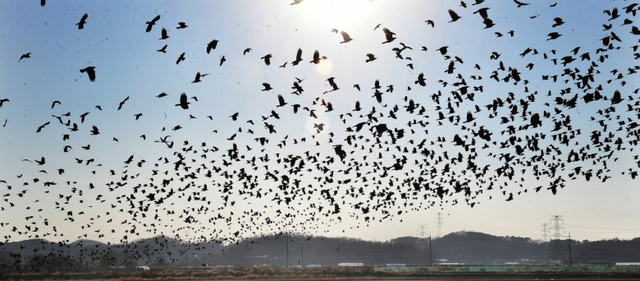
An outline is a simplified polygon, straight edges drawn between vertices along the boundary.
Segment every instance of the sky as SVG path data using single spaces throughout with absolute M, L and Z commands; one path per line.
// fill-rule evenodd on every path
M 533 1 L 523 6 L 514 1 L 301 1 L 202 1 L 178 2 L 46 1 L 45 6 L 34 0 L 0 3 L 1 43 L 0 49 L 0 154 L 0 235 L 4 241 L 40 238 L 56 241 L 87 239 L 118 243 L 162 234 L 183 239 L 232 241 L 240 238 L 285 232 L 382 241 L 404 236 L 438 236 L 457 231 L 478 231 L 495 235 L 529 237 L 536 240 L 556 234 L 578 240 L 640 238 L 638 172 L 638 84 L 636 9 L 629 1 Z M 95 81 L 79 70 L 94 66 Z M 160 16 L 147 33 L 147 23 Z M 188 108 L 180 107 L 183 92 Z M 299 49 L 302 61 L 294 63 Z M 455 21 L 449 10 L 461 17 Z M 87 15 L 82 30 L 78 24 Z M 343 40 L 342 31 L 353 40 Z

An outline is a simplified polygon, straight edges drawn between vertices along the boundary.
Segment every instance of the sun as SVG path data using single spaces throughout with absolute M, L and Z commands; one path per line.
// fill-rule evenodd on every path
M 317 64 L 316 65 L 316 69 L 317 73 L 323 76 L 328 76 L 333 70 L 333 63 L 328 59 L 324 59 L 326 60 L 322 60 Z

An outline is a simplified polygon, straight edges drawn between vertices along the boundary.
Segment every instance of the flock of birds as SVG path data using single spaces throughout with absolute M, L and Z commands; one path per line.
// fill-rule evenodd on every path
M 390 49 L 394 57 L 413 70 L 413 59 L 423 52 L 437 52 L 446 65 L 440 78 L 418 73 L 405 85 L 387 85 L 380 79 L 345 86 L 339 76 L 326 79 L 327 87 L 322 90 L 305 88 L 305 78 L 291 79 L 291 94 L 273 95 L 273 105 L 230 113 L 224 122 L 238 125 L 238 131 L 224 136 L 213 130 L 216 146 L 205 140 L 181 139 L 182 124 L 138 136 L 160 154 L 154 159 L 142 159 L 134 153 L 124 158 L 119 166 L 104 167 L 99 158 L 69 158 L 67 163 L 49 163 L 47 157 L 23 160 L 32 163 L 39 175 L 1 175 L 0 187 L 4 190 L 0 207 L 2 217 L 26 208 L 15 201 L 28 197 L 33 186 L 42 184 L 55 204 L 54 210 L 39 209 L 43 217 L 48 212 L 59 212 L 67 224 L 87 231 L 81 238 L 99 239 L 124 227 L 123 242 L 145 234 L 160 234 L 162 230 L 187 231 L 193 239 L 233 241 L 285 228 L 311 233 L 348 216 L 363 224 L 390 219 L 408 212 L 461 203 L 474 207 L 486 192 L 489 199 L 499 196 L 508 201 L 527 192 L 547 190 L 553 195 L 571 180 L 606 181 L 612 177 L 637 178 L 640 161 L 634 148 L 640 139 L 640 102 L 634 78 L 640 66 L 604 69 L 613 53 L 624 55 L 630 62 L 640 59 L 637 42 L 625 42 L 619 34 L 622 29 L 636 37 L 640 32 L 632 23 L 640 6 L 636 3 L 604 11 L 603 36 L 596 39 L 597 45 L 576 47 L 570 50 L 543 49 L 544 45 L 517 51 L 522 59 L 531 57 L 533 62 L 503 61 L 505 55 L 497 52 L 487 53 L 492 65 L 475 64 L 473 75 L 464 75 L 456 69 L 474 64 L 472 57 L 461 57 L 445 45 L 433 51 L 425 46 L 410 46 L 390 28 L 377 24 L 371 33 Z M 32 131 L 59 130 L 60 155 L 76 150 L 95 150 L 99 143 L 74 143 L 77 134 L 102 135 L 102 131 L 95 125 L 85 127 L 93 112 L 103 111 L 103 105 L 61 114 L 54 112 L 65 100 L 56 100 L 51 103 L 52 117 Z M 44 218 L 28 215 L 21 226 L 0 221 L 0 230 L 6 243 L 21 237 L 44 238 L 61 234 L 64 230 Z M 284 118 L 302 118 L 313 121 L 312 136 L 295 138 L 281 134 Z M 310 51 L 297 49 L 278 68 L 303 67 L 304 55 L 311 53 L 306 65 L 323 64 L 328 58 L 319 50 Z M 173 95 L 162 92 L 154 98 L 181 109 L 193 119 L 204 118 L 190 114 L 191 106 L 201 102 L 196 95 Z M 484 0 L 476 0 L 469 5 L 462 1 L 459 9 L 474 9 L 482 21 L 481 30 L 497 27 Z M 159 29 L 157 25 L 171 25 L 158 15 L 140 26 L 140 32 L 152 34 L 159 31 L 162 42 L 171 40 L 166 27 Z M 65 167 L 80 165 L 94 168 L 86 177 L 88 184 L 66 179 Z M 572 114 L 582 106 L 598 106 L 588 121 L 592 127 L 578 126 Z M 369 93 L 351 105 L 337 105 L 332 94 Z M 562 40 L 562 34 L 554 29 L 566 23 L 560 17 L 547 24 L 551 32 L 539 41 Z M 529 75 L 535 63 L 553 66 L 562 71 L 535 77 Z M 431 29 L 466 20 L 451 8 L 449 22 L 424 21 Z M 78 70 L 87 75 L 87 84 L 100 79 L 100 65 L 90 65 Z M 274 204 L 263 208 L 248 204 L 239 214 L 229 210 L 234 206 L 267 199 Z M 619 172 L 609 167 L 620 158 L 632 159 L 635 165 Z M 255 55 L 255 64 L 270 66 L 275 59 L 272 54 Z M 128 96 L 117 105 L 104 105 L 104 110 L 117 114 L 130 101 Z M 203 54 L 216 53 L 220 41 L 203 42 Z M 383 54 L 362 53 L 362 62 L 374 64 Z M 345 32 L 334 29 L 343 38 L 337 45 L 348 45 L 357 40 Z M 423 91 L 427 84 L 440 84 L 439 90 L 410 97 L 411 93 Z M 339 124 L 328 125 L 318 120 L 320 114 L 336 117 Z M 79 30 L 92 23 L 85 13 L 76 25 Z M 197 72 L 192 83 L 206 83 L 207 73 Z M 272 83 L 264 82 L 257 92 L 275 92 Z M 106 207 L 107 213 L 95 214 L 86 204 Z M 0 112 L 13 104 L 8 98 L 1 98 Z M 109 141 L 126 147 L 120 136 L 108 136 Z M 513 37 L 516 31 L 494 32 L 497 37 Z M 30 52 L 15 58 L 21 63 L 33 59 Z M 542 91 L 546 83 L 560 86 L 561 90 Z M 176 66 L 185 61 L 187 52 L 178 52 Z M 121 225 L 117 227 L 95 224 L 99 219 Z M 248 118 L 249 111 L 260 111 L 262 119 Z M 314 95 L 310 103 L 298 103 L 304 95 Z M 245 56 L 254 56 L 252 48 L 237 51 Z M 525 9 L 531 4 L 513 0 L 518 8 Z M 133 122 L 145 117 L 145 111 L 130 117 Z M 492 93 L 490 102 L 479 103 L 488 92 Z M 501 92 L 501 87 L 512 87 L 520 91 Z M 100 193 L 96 198 L 83 197 L 84 193 Z M 179 22 L 176 29 L 190 28 L 185 22 Z M 156 52 L 166 55 L 168 43 Z M 228 60 L 221 54 L 219 67 Z M 233 226 L 238 229 L 229 234 L 225 231 Z M 533 189 L 525 180 L 537 183 Z M 3 127 L 12 125 L 6 118 Z M 290 4 L 305 5 L 302 0 Z M 45 176 L 56 180 L 39 180 Z M 85 224 L 72 223 L 81 219 Z

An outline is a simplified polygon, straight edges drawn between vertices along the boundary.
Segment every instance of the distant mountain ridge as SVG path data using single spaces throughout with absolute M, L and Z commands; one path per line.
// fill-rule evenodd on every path
M 341 263 L 353 263 L 367 265 L 403 264 L 409 265 L 450 264 L 496 264 L 515 263 L 526 264 L 569 263 L 569 240 L 555 240 L 548 242 L 536 241 L 529 238 L 508 236 L 501 237 L 477 232 L 455 232 L 431 241 L 427 238 L 401 237 L 384 242 L 376 242 L 350 238 L 336 238 L 294 235 L 272 235 L 252 238 L 226 246 L 218 242 L 186 243 L 176 239 L 159 236 L 126 243 L 112 245 L 90 240 L 80 240 L 67 244 L 51 242 L 40 239 L 34 239 L 0 244 L 0 271 L 35 271 L 62 270 L 79 271 L 91 268 L 108 268 L 139 265 L 172 267 L 195 266 L 248 266 L 259 265 L 278 266 L 337 265 Z M 640 237 L 631 240 L 571 241 L 573 264 L 585 264 L 591 262 L 640 262 Z

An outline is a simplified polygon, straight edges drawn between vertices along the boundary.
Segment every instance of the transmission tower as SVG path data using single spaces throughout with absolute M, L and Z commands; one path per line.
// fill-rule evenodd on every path
M 552 228 L 554 233 L 553 234 L 553 239 L 554 240 L 550 241 L 550 245 L 553 245 L 553 255 L 552 255 L 555 261 L 555 263 L 558 263 L 562 258 L 562 252 L 560 249 L 561 245 L 560 240 L 561 236 L 561 230 L 565 231 L 564 227 L 560 226 L 560 223 L 564 224 L 564 220 L 560 217 L 563 217 L 559 215 L 553 215 L 550 221 L 554 223 L 553 224 Z
M 561 220 L 563 225 L 564 224 L 564 220 L 561 217 L 563 216 L 559 215 L 553 215 L 551 221 L 555 222 L 554 223 L 553 225 L 554 235 L 554 239 L 556 240 L 560 240 L 561 236 L 560 231 L 561 230 L 565 231 L 565 228 L 560 226 L 560 224 Z
M 438 212 L 437 215 L 436 222 L 438 227 L 437 236 L 438 238 L 442 236 L 442 228 L 443 220 L 441 212 Z
M 548 238 L 547 235 L 549 231 L 548 226 L 548 224 L 544 223 L 542 225 L 542 241 L 545 242 L 546 242 Z
M 418 225 L 419 233 L 419 237 L 423 239 L 425 238 L 425 231 L 427 227 L 426 225 Z

